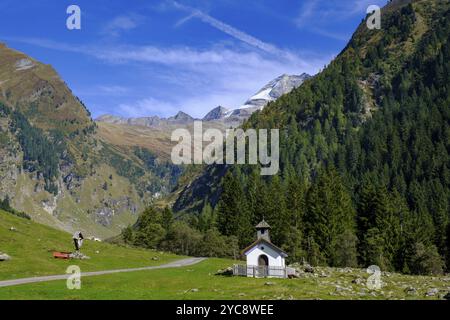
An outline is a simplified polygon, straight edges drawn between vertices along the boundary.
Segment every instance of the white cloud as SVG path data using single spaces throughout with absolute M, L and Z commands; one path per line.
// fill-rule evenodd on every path
M 309 0 L 304 3 L 297 18 L 295 20 L 295 24 L 300 28 L 304 26 L 309 20 L 311 16 L 313 16 L 319 0 Z
M 195 17 L 215 28 L 247 44 L 271 54 L 282 57 L 286 59 L 293 59 L 295 58 L 290 52 L 284 51 L 269 43 L 267 43 L 229 25 L 197 9 L 181 4 L 176 1 L 173 1 L 174 7 L 180 10 L 186 11 L 191 14 L 189 16 L 179 21 L 176 25 L 178 26 L 184 23 L 188 20 Z
M 117 96 L 120 92 L 121 102 L 112 102 L 109 107 L 112 112 L 127 116 L 148 116 L 153 115 L 170 116 L 182 110 L 196 117 L 202 117 L 210 110 L 218 105 L 231 108 L 239 107 L 253 94 L 272 79 L 284 73 L 293 74 L 309 73 L 315 75 L 332 57 L 313 54 L 291 54 L 296 59 L 286 59 L 282 57 L 270 55 L 239 46 L 215 45 L 207 49 L 198 49 L 187 47 L 123 46 L 108 47 L 97 45 L 74 46 L 45 39 L 17 39 L 13 40 L 50 49 L 83 54 L 111 64 L 129 65 L 130 71 L 135 73 L 140 87 L 133 88 L 132 92 L 126 90 L 132 85 L 128 83 L 124 87 L 120 82 L 112 86 L 101 84 L 97 87 L 99 96 Z M 145 72 L 146 68 L 159 71 Z M 151 90 L 145 89 L 146 84 Z
M 97 88 L 102 92 L 107 94 L 111 94 L 120 95 L 125 94 L 129 92 L 129 88 L 123 86 L 117 85 L 101 85 Z
M 8 42 L 15 42 L 22 43 L 39 47 L 54 50 L 62 51 L 66 52 L 81 53 L 85 52 L 88 48 L 81 46 L 77 46 L 65 43 L 54 41 L 49 39 L 39 38 L 14 37 L 8 37 L 0 36 L 0 40 Z
M 304 59 L 298 58 L 294 61 L 289 61 L 267 57 L 257 53 L 239 50 L 238 48 L 230 49 L 219 47 L 213 47 L 207 50 L 198 50 L 190 48 L 172 48 L 134 47 L 127 50 L 120 48 L 110 51 L 103 51 L 98 57 L 112 63 L 123 63 L 156 64 L 165 66 L 164 72 L 153 75 L 169 87 L 173 87 L 173 93 L 164 99 L 152 96 L 129 103 L 121 108 L 122 112 L 140 116 L 156 114 L 166 116 L 174 115 L 177 111 L 182 110 L 196 117 L 202 117 L 210 110 L 218 105 L 230 108 L 235 108 L 240 106 L 253 94 L 272 79 L 284 73 L 293 74 L 300 74 L 304 72 L 311 74 L 317 73 L 324 65 L 330 61 L 331 57 L 313 56 Z
M 102 30 L 101 34 L 114 37 L 118 37 L 121 32 L 130 30 L 134 29 L 140 25 L 144 19 L 144 17 L 134 13 L 118 16 L 106 24 Z
M 181 110 L 196 118 L 201 118 L 214 107 L 220 105 L 227 107 L 236 106 L 236 100 L 238 107 L 242 99 L 236 99 L 235 93 L 225 91 L 220 92 L 221 88 L 216 88 L 220 91 L 206 93 L 203 95 L 194 95 L 179 99 L 182 97 L 175 97 L 174 101 L 169 101 L 166 99 L 161 99 L 153 97 L 148 97 L 117 105 L 116 111 L 113 109 L 108 112 L 117 113 L 129 117 L 143 117 L 157 115 L 161 117 L 168 117 L 173 116 Z
M 209 65 L 219 65 L 217 66 L 229 65 L 234 66 L 239 65 L 248 68 L 256 68 L 261 69 L 284 65 L 291 67 L 296 70 L 301 69 L 305 72 L 313 73 L 318 72 L 314 60 L 310 61 L 291 54 L 291 59 L 287 59 L 266 57 L 255 52 L 240 50 L 235 48 L 231 49 L 219 46 L 204 50 L 185 47 L 164 48 L 152 46 L 117 46 L 113 48 L 91 48 L 86 51 L 100 59 L 113 63 L 118 63 L 137 62 L 162 64 L 171 66 L 176 65 L 187 67 L 193 67 L 197 69 L 201 66 L 203 68 Z
M 118 107 L 119 113 L 128 117 L 140 117 L 156 115 L 164 115 L 162 116 L 172 115 L 176 114 L 180 109 L 180 108 L 166 101 L 162 101 L 151 97 L 142 99 L 129 103 L 120 104 Z M 112 112 L 116 110 L 111 110 L 108 112 Z
M 71 89 L 76 89 L 77 95 L 88 97 L 124 97 L 129 96 L 132 92 L 131 88 L 125 86 L 119 85 L 113 85 L 107 84 L 91 86 L 89 85 L 84 85 L 83 83 L 76 86 L 76 87 Z

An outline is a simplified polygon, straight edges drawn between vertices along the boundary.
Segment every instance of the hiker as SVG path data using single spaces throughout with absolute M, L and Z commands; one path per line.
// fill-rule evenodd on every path
M 78 231 L 74 233 L 73 238 L 76 251 L 77 252 L 79 252 L 80 248 L 81 248 L 82 244 L 84 238 L 81 232 L 79 231 Z

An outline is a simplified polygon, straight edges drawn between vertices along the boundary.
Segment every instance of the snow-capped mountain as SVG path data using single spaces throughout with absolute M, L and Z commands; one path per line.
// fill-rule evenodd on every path
M 289 75 L 285 74 L 278 77 L 270 82 L 254 95 L 245 102 L 245 104 L 238 108 L 230 110 L 221 106 L 216 107 L 207 113 L 202 120 L 206 122 L 221 122 L 229 126 L 234 127 L 238 126 L 245 120 L 249 118 L 252 113 L 258 110 L 262 110 L 268 103 L 277 99 L 283 95 L 288 93 L 300 86 L 303 82 L 312 77 L 304 72 L 302 75 Z M 151 127 L 156 127 L 173 124 L 189 124 L 196 119 L 181 111 L 177 115 L 167 118 L 161 118 L 157 116 L 153 116 L 136 118 L 127 118 L 111 115 L 103 115 L 96 119 L 96 121 L 117 124 Z
M 230 114 L 227 116 L 239 116 L 244 118 L 250 116 L 254 112 L 258 110 L 262 110 L 269 102 L 276 100 L 281 97 L 281 96 L 290 92 L 294 89 L 300 86 L 303 82 L 312 77 L 304 72 L 302 75 L 289 75 L 285 74 L 271 81 L 253 96 L 241 107 L 236 109 Z
M 223 121 L 231 125 L 238 125 L 248 118 L 254 111 L 261 110 L 270 102 L 276 100 L 283 95 L 288 93 L 300 86 L 303 82 L 312 77 L 304 72 L 302 75 L 289 75 L 285 74 L 278 77 L 270 82 L 245 102 L 245 104 L 238 108 L 231 110 L 229 110 L 221 106 L 215 108 L 208 113 L 203 119 L 205 121 Z

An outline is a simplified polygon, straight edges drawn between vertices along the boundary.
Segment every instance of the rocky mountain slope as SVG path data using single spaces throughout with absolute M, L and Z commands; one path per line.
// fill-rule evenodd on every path
M 143 206 L 159 195 L 169 191 L 180 170 L 162 161 L 145 147 L 112 145 L 98 136 L 98 129 L 89 112 L 80 100 L 74 95 L 52 67 L 41 63 L 26 55 L 0 44 L 0 181 L 0 199 L 8 197 L 13 207 L 30 214 L 35 220 L 67 230 L 81 229 L 90 234 L 101 237 L 114 235 L 127 225 L 134 222 L 138 213 Z
M 220 106 L 218 106 L 207 113 L 202 120 L 205 121 L 209 121 L 222 119 L 226 117 L 229 114 L 230 110 L 224 107 Z
M 134 118 L 127 118 L 118 116 L 108 115 L 102 115 L 96 119 L 97 122 L 101 122 L 134 126 L 159 127 L 170 125 L 181 125 L 188 124 L 194 121 L 194 118 L 184 112 L 180 111 L 175 116 L 167 118 L 161 118 L 157 116 L 144 117 Z

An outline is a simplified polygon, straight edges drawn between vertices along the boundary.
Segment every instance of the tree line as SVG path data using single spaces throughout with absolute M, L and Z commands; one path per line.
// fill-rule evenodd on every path
M 239 250 L 237 237 L 228 237 L 221 234 L 213 225 L 208 222 L 199 221 L 202 219 L 207 219 L 207 215 L 206 211 L 199 220 L 193 216 L 188 219 L 174 219 L 173 211 L 169 208 L 162 209 L 154 207 L 148 207 L 140 216 L 134 226 L 129 226 L 121 231 L 121 238 L 126 244 L 136 246 L 152 249 L 156 249 L 168 251 L 182 255 L 217 257 L 230 257 L 237 258 L 239 255 Z

